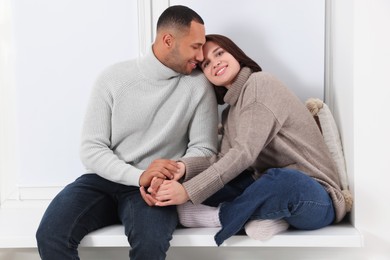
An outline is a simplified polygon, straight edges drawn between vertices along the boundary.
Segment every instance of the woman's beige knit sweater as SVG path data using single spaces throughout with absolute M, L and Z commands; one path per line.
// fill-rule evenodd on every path
M 345 200 L 341 191 L 339 178 L 336 172 L 334 163 L 315 121 L 305 106 L 293 93 L 274 77 L 267 73 L 261 72 L 252 73 L 249 68 L 243 68 L 225 96 L 224 101 L 230 105 L 223 117 L 224 134 L 222 140 L 220 153 L 216 156 L 205 158 L 186 158 L 182 160 L 186 165 L 186 175 L 183 184 L 193 203 L 200 203 L 220 189 L 246 169 L 251 169 L 258 177 L 269 168 L 290 168 L 299 170 L 316 179 L 327 191 L 333 200 L 336 216 L 335 222 L 340 221 L 346 214 Z

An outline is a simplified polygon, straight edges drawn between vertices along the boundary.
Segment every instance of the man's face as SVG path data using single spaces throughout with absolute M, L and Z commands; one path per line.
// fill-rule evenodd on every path
M 203 54 L 202 47 L 205 42 L 205 27 L 201 24 L 193 21 L 188 32 L 175 39 L 175 44 L 171 52 L 170 58 L 170 62 L 169 67 L 170 67 L 177 72 L 188 75 L 196 68 L 197 64 L 203 60 Z

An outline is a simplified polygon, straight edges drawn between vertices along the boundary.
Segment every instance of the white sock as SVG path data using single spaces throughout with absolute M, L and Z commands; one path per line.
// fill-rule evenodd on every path
M 191 202 L 187 202 L 177 206 L 178 216 L 179 214 L 179 220 L 182 225 L 186 227 L 220 227 L 221 225 L 219 218 L 219 207 L 212 207 L 205 205 L 201 204 L 195 205 Z
M 245 230 L 247 235 L 252 239 L 264 241 L 269 239 L 273 236 L 288 229 L 289 225 L 286 221 L 282 219 L 278 220 L 267 219 L 265 220 L 252 220 L 248 222 L 245 226 Z

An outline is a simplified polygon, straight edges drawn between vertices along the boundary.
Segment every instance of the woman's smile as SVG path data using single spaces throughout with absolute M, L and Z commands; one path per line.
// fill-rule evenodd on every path
M 227 67 L 227 65 L 221 68 L 216 71 L 215 76 L 219 76 L 223 75 Z

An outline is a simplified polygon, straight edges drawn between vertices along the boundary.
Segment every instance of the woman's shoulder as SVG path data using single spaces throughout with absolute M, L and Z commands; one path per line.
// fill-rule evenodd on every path
M 279 79 L 274 75 L 272 73 L 260 71 L 261 72 L 256 72 L 252 73 L 247 82 L 247 92 L 251 92 L 256 97 L 254 97 L 258 102 L 265 103 L 274 102 L 276 98 L 281 101 L 295 97 L 295 94 Z
M 248 81 L 254 81 L 258 83 L 264 83 L 283 84 L 275 75 L 269 72 L 261 71 L 257 72 L 253 72 L 248 79 Z

